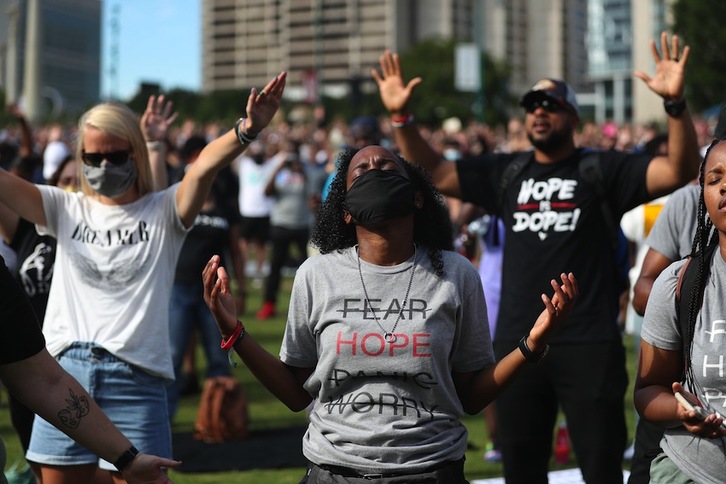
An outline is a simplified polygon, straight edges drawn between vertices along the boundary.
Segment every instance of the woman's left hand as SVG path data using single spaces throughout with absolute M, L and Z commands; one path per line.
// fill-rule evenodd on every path
M 683 427 L 691 433 L 706 438 L 714 439 L 726 436 L 726 429 L 723 425 L 724 420 L 716 413 L 711 413 L 704 419 L 698 417 L 695 411 L 686 409 L 678 402 L 677 418 L 682 422 Z M 684 396 L 694 407 L 699 405 L 698 400 L 696 396 L 686 391 L 679 382 L 673 382 L 672 387 L 674 394 L 677 392 Z
M 265 128 L 273 118 L 279 107 L 286 82 L 287 73 L 283 71 L 269 82 L 259 93 L 256 88 L 252 88 L 247 102 L 246 111 L 246 123 L 243 128 L 244 132 L 250 136 L 255 136 Z
M 157 97 L 152 95 L 148 98 L 147 106 L 140 120 L 140 126 L 146 142 L 165 141 L 169 127 L 177 117 L 178 113 L 172 112 L 173 106 L 172 101 L 165 101 L 164 94 Z
M 130 484 L 140 483 L 149 484 L 164 484 L 173 482 L 164 471 L 164 468 L 181 466 L 182 462 L 178 461 L 145 454 L 138 454 L 131 462 L 128 466 L 124 468 L 122 474 L 125 480 Z
M 531 350 L 536 353 L 542 351 L 552 334 L 569 316 L 579 295 L 579 286 L 573 273 L 566 274 L 562 273 L 560 277 L 563 284 L 559 284 L 555 279 L 551 279 L 551 285 L 554 290 L 554 294 L 551 299 L 545 294 L 540 295 L 545 307 L 530 331 L 528 339 L 528 344 Z
M 235 304 L 235 299 L 230 292 L 229 277 L 224 267 L 220 267 L 220 256 L 214 255 L 208 262 L 203 270 L 202 277 L 204 290 L 203 295 L 204 300 L 212 313 L 222 335 L 225 340 L 229 338 L 233 333 L 237 325 L 237 308 Z

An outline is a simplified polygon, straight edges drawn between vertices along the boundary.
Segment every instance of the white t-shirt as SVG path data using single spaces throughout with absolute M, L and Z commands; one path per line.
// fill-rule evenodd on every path
M 242 156 L 238 159 L 239 193 L 239 206 L 240 214 L 245 217 L 269 217 L 272 205 L 273 199 L 265 195 L 264 191 L 272 173 L 279 161 L 274 157 L 267 160 L 263 164 L 258 164 L 251 158 L 247 156 Z
M 386 331 L 391 331 L 395 325 L 396 342 L 388 343 L 366 302 L 354 248 L 315 256 L 306 260 L 297 271 L 291 296 L 287 326 L 280 353 L 281 360 L 290 366 L 315 369 L 303 387 L 314 397 L 308 429 L 303 441 L 303 454 L 315 464 L 341 465 L 362 471 L 383 472 L 417 472 L 434 464 L 463 458 L 467 444 L 467 430 L 460 420 L 463 408 L 453 383 L 452 373 L 477 371 L 495 363 L 487 321 L 486 306 L 479 276 L 473 265 L 462 256 L 453 252 L 443 252 L 445 276 L 436 275 L 425 249 L 420 246 L 408 300 L 399 323 L 395 324 L 408 287 L 413 259 L 395 266 L 378 266 L 361 261 L 361 270 L 371 305 Z
M 57 140 L 49 143 L 46 147 L 43 154 L 43 168 L 42 173 L 45 180 L 49 180 L 56 171 L 65 157 L 70 154 L 68 147 L 63 141 Z
M 177 184 L 165 190 L 149 194 L 134 202 L 124 205 L 105 205 L 80 193 L 68 193 L 55 187 L 39 186 L 48 227 L 36 226 L 41 235 L 47 234 L 57 238 L 57 252 L 43 331 L 49 352 L 55 357 L 74 342 L 94 342 L 124 361 L 138 366 L 152 374 L 173 379 L 168 330 L 168 304 L 178 255 L 187 232 L 178 214 L 176 202 Z

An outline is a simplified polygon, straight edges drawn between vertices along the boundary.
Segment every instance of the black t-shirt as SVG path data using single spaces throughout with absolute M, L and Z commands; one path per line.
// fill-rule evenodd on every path
M 527 333 L 544 307 L 540 297 L 543 292 L 551 297 L 553 291 L 549 282 L 552 278 L 559 280 L 559 274 L 573 272 L 579 282 L 580 296 L 568 321 L 552 339 L 551 343 L 602 342 L 620 338 L 617 320 L 619 290 L 614 251 L 598 197 L 593 186 L 580 178 L 578 165 L 584 151 L 578 150 L 572 157 L 552 164 L 542 164 L 532 161 L 508 184 L 502 199 L 502 207 L 498 206 L 498 193 L 503 169 L 518 154 L 498 154 L 461 160 L 457 166 L 464 201 L 472 202 L 501 217 L 507 227 L 502 268 L 502 291 L 495 341 L 517 341 Z M 599 154 L 603 177 L 602 182 L 612 212 L 619 220 L 623 213 L 649 200 L 645 182 L 650 156 L 608 151 Z
M 36 317 L 27 298 L 5 265 L 4 261 L 0 257 L 0 298 L 2 296 L 0 320 L 0 364 L 7 364 L 28 358 L 36 354 L 45 347 L 45 341 Z
M 20 219 L 11 246 L 17 253 L 17 270 L 15 275 L 18 282 L 28 297 L 38 319 L 42 325 L 47 305 L 56 251 L 56 238 L 46 235 L 42 236 L 37 233 L 34 224 L 24 219 Z
M 216 254 L 223 258 L 220 265 L 225 265 L 224 258 L 229 249 L 230 243 L 237 243 L 230 241 L 230 233 L 232 226 L 239 224 L 239 216 L 237 211 L 228 206 L 224 205 L 220 201 L 213 208 L 201 211 L 197 216 L 193 226 L 187 235 L 181 249 L 176 268 L 175 277 L 175 283 L 195 283 L 202 284 L 201 274 L 210 257 Z

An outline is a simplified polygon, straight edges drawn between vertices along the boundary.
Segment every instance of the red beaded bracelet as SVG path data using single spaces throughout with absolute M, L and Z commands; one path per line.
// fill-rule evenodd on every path
M 231 349 L 239 340 L 241 340 L 245 333 L 245 329 L 242 323 L 238 319 L 237 325 L 233 333 L 226 341 L 222 337 L 221 348 L 227 350 Z

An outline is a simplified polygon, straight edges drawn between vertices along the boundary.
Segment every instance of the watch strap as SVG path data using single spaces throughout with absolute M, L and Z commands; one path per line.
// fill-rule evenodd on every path
M 534 352 L 528 347 L 527 342 L 529 334 L 527 334 L 520 340 L 518 346 L 523 355 L 527 361 L 534 363 L 541 361 L 547 354 L 549 350 L 549 345 L 546 345 L 544 349 L 541 352 L 537 353 Z
M 122 471 L 125 467 L 129 465 L 131 462 L 139 453 L 138 449 L 132 445 L 129 449 L 124 452 L 114 463 L 114 465 L 118 471 Z
M 672 99 L 665 99 L 663 104 L 666 112 L 669 116 L 677 118 L 682 114 L 686 107 L 686 103 L 685 99 L 674 100 Z

